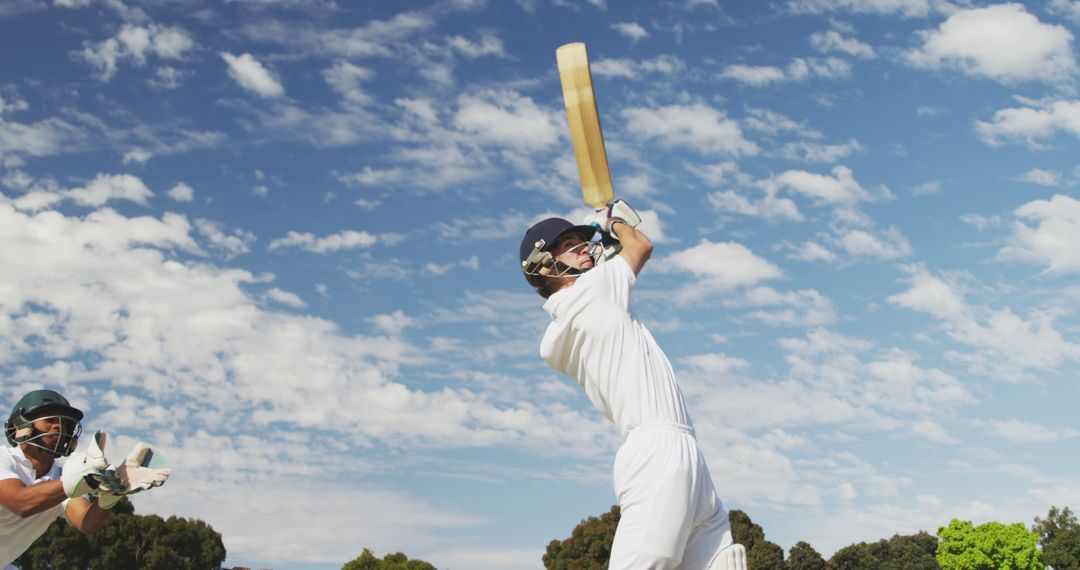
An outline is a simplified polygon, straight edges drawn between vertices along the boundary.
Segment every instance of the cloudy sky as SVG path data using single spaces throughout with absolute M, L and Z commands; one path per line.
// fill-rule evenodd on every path
M 327 0 L 3 0 L 0 14 L 0 405 L 42 385 L 62 390 L 87 413 L 86 429 L 108 429 L 114 458 L 141 437 L 176 467 L 168 486 L 136 498 L 137 512 L 202 518 L 225 536 L 229 565 L 321 570 L 338 568 L 366 548 L 426 559 L 442 569 L 537 570 L 545 545 L 614 503 L 609 470 L 619 437 L 573 382 L 546 369 L 537 352 L 547 315 L 518 272 L 516 252 L 526 225 L 545 216 L 584 217 L 555 64 L 557 45 L 587 41 L 616 190 L 640 210 L 657 248 L 641 279 L 635 306 L 675 365 L 725 505 L 744 510 L 785 548 L 804 539 L 827 556 L 846 544 L 944 526 L 952 518 L 1030 523 L 1052 505 L 1080 507 L 1080 381 L 1080 288 L 1079 1 L 814 0 L 736 1 L 474 0 L 354 2 Z

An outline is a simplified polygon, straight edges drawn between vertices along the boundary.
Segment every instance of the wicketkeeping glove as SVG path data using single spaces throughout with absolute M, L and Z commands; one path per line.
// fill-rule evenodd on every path
M 107 438 L 106 432 L 98 431 L 94 435 L 86 452 L 74 453 L 66 461 L 62 469 L 61 479 L 65 493 L 68 497 L 78 497 L 97 490 L 101 486 L 107 486 L 119 485 L 119 481 L 111 471 L 103 452 Z
M 121 485 L 120 489 L 111 489 L 116 495 L 127 495 L 163 485 L 167 480 L 171 472 L 169 468 L 150 468 L 154 453 L 148 444 L 139 441 L 126 457 L 123 463 L 114 469 Z

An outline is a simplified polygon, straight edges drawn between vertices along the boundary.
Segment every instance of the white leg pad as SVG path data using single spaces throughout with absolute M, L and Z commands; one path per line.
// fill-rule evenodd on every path
M 746 553 L 744 546 L 737 544 L 733 544 L 719 553 L 709 565 L 708 570 L 747 570 Z

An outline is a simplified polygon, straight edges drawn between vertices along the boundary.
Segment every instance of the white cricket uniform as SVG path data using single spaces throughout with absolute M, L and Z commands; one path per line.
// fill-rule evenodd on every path
M 0 568 L 5 568 L 30 547 L 36 539 L 42 535 L 56 518 L 64 515 L 68 500 L 42 512 L 23 518 L 5 508 L 0 507 Z M 30 486 L 38 483 L 60 479 L 62 468 L 56 462 L 48 473 L 41 477 L 37 477 L 35 469 L 19 447 L 6 447 L 0 453 L 0 480 L 11 479 L 20 479 L 24 485 Z
M 693 427 L 670 363 L 644 324 L 631 313 L 630 296 L 637 279 L 626 258 L 618 256 L 582 274 L 573 285 L 552 294 L 543 307 L 552 319 L 541 342 L 541 356 L 553 368 L 576 379 L 596 407 L 615 424 L 625 439 L 614 460 L 614 486 L 621 514 L 609 562 L 609 570 L 704 570 L 722 549 L 732 544 L 729 522 L 695 438 Z

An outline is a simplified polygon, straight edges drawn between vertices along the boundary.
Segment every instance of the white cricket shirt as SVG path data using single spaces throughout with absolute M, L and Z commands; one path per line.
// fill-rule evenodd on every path
M 552 319 L 541 342 L 541 356 L 552 368 L 573 378 L 583 387 L 593 404 L 616 425 L 623 437 L 636 426 L 652 423 L 667 423 L 691 426 L 691 421 L 669 361 L 644 324 L 635 317 L 630 308 L 630 294 L 636 283 L 636 277 L 628 262 L 620 255 L 582 274 L 573 285 L 552 294 L 543 307 Z
M 63 516 L 68 501 L 66 500 L 56 506 L 40 513 L 23 518 L 5 508 L 0 507 L 0 568 L 5 568 L 30 547 L 37 538 L 44 534 L 50 524 L 59 516 Z M 42 477 L 38 478 L 32 465 L 19 447 L 6 447 L 0 453 L 0 480 L 18 478 L 27 486 L 46 481 L 61 479 L 61 468 L 55 461 L 51 470 Z

